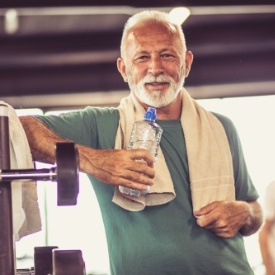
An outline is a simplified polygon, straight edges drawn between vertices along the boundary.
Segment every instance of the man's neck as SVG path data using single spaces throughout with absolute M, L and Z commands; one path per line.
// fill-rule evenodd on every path
M 167 106 L 161 108 L 157 108 L 157 118 L 160 120 L 172 120 L 179 119 L 181 115 L 182 109 L 182 93 L 179 93 L 174 101 Z
M 165 107 L 157 108 L 157 119 L 160 120 L 173 120 L 178 119 L 181 117 L 182 107 L 182 94 L 180 91 L 177 96 L 173 102 L 166 106 Z M 141 102 L 140 103 L 144 108 L 146 111 L 149 106 Z

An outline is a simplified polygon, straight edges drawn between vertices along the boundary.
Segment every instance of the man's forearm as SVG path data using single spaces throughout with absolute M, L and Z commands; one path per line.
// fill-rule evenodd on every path
M 24 129 L 28 140 L 32 155 L 34 161 L 37 161 L 54 164 L 55 160 L 55 146 L 57 142 L 62 142 L 66 141 L 55 134 L 36 118 L 29 116 L 21 116 L 19 118 Z
M 254 233 L 259 229 L 263 222 L 263 216 L 262 209 L 258 202 L 256 201 L 252 201 L 254 202 L 247 202 L 248 206 L 248 210 L 249 212 L 246 224 L 240 229 L 241 234 L 245 236 L 248 236 Z

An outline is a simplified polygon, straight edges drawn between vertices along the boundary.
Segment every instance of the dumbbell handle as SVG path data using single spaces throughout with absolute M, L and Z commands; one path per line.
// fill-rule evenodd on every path
M 57 175 L 57 171 L 56 167 L 54 167 L 47 169 L 48 168 L 38 169 L 22 169 L 4 170 L 0 170 L 0 182 L 3 181 L 10 182 L 16 180 L 21 181 L 19 180 L 24 180 L 45 181 L 56 181 Z

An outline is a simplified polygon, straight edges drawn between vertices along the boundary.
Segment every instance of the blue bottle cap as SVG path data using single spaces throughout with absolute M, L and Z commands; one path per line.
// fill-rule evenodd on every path
M 156 109 L 152 107 L 149 107 L 146 112 L 144 116 L 145 120 L 152 121 L 154 122 L 156 119 Z

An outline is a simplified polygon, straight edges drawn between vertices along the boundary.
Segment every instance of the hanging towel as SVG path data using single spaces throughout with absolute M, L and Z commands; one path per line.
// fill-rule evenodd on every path
M 14 181 L 11 183 L 12 197 L 13 228 L 15 242 L 19 240 L 23 237 L 41 230 L 41 220 L 38 202 L 36 183 L 32 181 Z M 23 128 L 14 109 L 8 104 L 0 100 L 0 104 L 8 107 L 9 128 L 10 140 L 10 169 L 31 169 L 34 167 L 28 142 Z
M 189 170 L 191 194 L 192 200 L 193 212 L 214 201 L 231 201 L 235 200 L 235 190 L 232 158 L 229 145 L 225 131 L 219 120 L 210 112 L 201 107 L 194 99 L 192 99 L 186 90 L 182 88 L 182 113 L 180 118 L 185 138 Z M 123 208 L 132 211 L 141 211 L 147 206 L 154 206 L 167 203 L 176 197 L 173 183 L 161 149 L 160 148 L 158 157 L 155 163 L 155 175 L 154 184 L 151 188 L 149 194 L 143 197 L 133 197 L 123 194 L 116 188 L 112 201 Z M 142 120 L 145 110 L 131 94 L 122 100 L 119 106 L 120 121 L 116 136 L 115 149 L 123 149 L 127 148 L 133 123 L 138 120 Z

